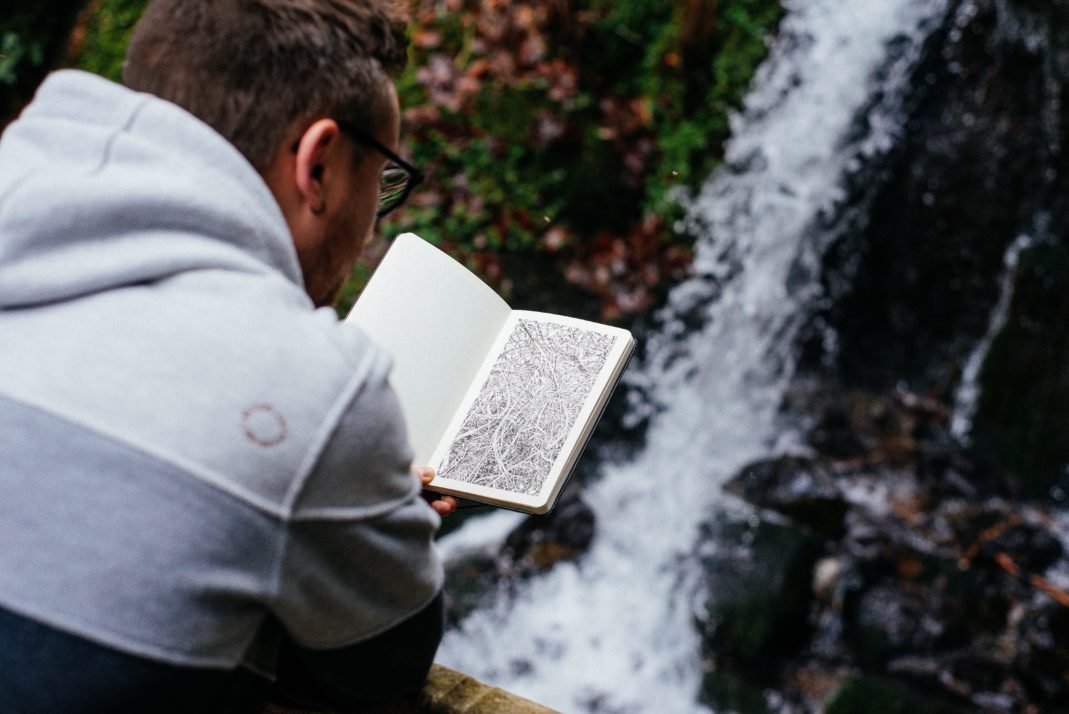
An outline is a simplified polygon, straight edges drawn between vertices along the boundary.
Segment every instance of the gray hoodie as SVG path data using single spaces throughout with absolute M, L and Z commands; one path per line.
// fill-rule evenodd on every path
M 265 182 L 241 154 L 213 130 L 177 106 L 81 72 L 64 71 L 52 75 L 0 142 L 0 607 L 119 650 L 179 665 L 229 667 L 249 661 L 278 622 L 302 645 L 336 648 L 374 636 L 424 607 L 441 586 L 441 568 L 431 542 L 439 517 L 420 499 L 399 407 L 386 382 L 391 362 L 356 329 L 339 323 L 331 309 L 315 309 L 303 291 L 301 274 L 285 221 Z

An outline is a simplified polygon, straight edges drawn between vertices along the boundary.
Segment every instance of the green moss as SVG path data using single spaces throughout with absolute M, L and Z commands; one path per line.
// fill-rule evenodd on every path
M 26 65 L 37 67 L 43 63 L 44 57 L 44 47 L 41 39 L 27 36 L 14 30 L 6 30 L 0 37 L 0 83 L 12 87 L 17 85 L 20 72 L 20 66 Z
M 675 46 L 679 28 L 675 21 L 674 4 L 660 0 L 633 0 L 629 2 L 613 2 L 606 0 L 594 0 L 588 4 L 597 17 L 583 43 L 574 51 L 580 60 L 585 82 L 590 89 L 599 93 L 610 93 L 620 96 L 655 95 L 658 88 L 655 77 L 663 69 L 663 56 Z M 669 82 L 676 84 L 676 78 L 670 78 Z
M 825 714 L 951 714 L 962 711 L 936 697 L 914 691 L 904 685 L 888 680 L 871 677 L 863 677 L 850 680 L 842 686 L 825 708 Z
M 85 26 L 85 33 L 81 48 L 75 63 L 75 67 L 104 76 L 114 81 L 121 81 L 122 62 L 132 30 L 147 4 L 147 0 L 101 0 L 89 16 Z
M 654 125 L 658 128 L 657 144 L 663 155 L 660 171 L 653 175 L 647 186 L 651 210 L 666 211 L 665 201 L 673 187 L 681 185 L 694 189 L 702 182 L 722 159 L 722 148 L 730 133 L 729 114 L 739 106 L 757 67 L 767 54 L 766 38 L 774 29 L 782 14 L 779 3 L 766 0 L 734 0 L 718 4 L 717 28 L 707 55 L 694 60 L 699 66 L 680 65 L 673 73 L 655 63 L 655 57 L 667 54 L 678 40 L 678 26 L 670 23 L 644 64 L 645 72 L 641 81 L 643 92 L 657 98 Z
M 703 623 L 705 651 L 711 655 L 742 664 L 767 666 L 776 657 L 789 654 L 806 638 L 810 628 L 808 620 L 813 565 L 820 552 L 820 544 L 815 538 L 795 528 L 762 521 L 755 528 L 746 523 L 726 523 L 720 527 L 717 542 L 740 548 L 745 558 L 729 548 L 706 564 L 710 598 L 707 617 Z
M 718 671 L 707 674 L 703 679 L 700 695 L 700 700 L 717 712 L 739 712 L 747 714 L 768 714 L 769 708 L 761 687 L 750 682 L 746 678 L 735 673 Z

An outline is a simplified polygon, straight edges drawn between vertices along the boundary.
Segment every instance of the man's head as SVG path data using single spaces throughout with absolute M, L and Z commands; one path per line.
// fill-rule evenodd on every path
M 406 59 L 405 14 L 396 0 L 153 0 L 133 33 L 124 66 L 124 81 L 130 88 L 159 96 L 187 109 L 228 139 L 266 179 L 288 222 L 310 295 L 317 304 L 329 304 L 347 276 L 374 223 L 379 175 L 386 157 L 338 125 L 353 125 L 388 148 L 396 148 L 400 113 L 390 75 L 403 67 Z

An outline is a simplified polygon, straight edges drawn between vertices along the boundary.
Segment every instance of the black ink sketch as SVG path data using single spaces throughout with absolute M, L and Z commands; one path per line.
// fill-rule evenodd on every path
M 468 412 L 439 470 L 439 476 L 526 495 L 538 495 L 608 356 L 614 338 L 604 334 L 564 325 L 520 319 Z

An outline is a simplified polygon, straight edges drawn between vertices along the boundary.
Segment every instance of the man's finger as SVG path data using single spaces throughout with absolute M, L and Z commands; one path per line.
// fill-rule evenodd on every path
M 431 507 L 441 516 L 449 515 L 455 511 L 458 505 L 456 499 L 451 496 L 444 496 L 430 502 Z
M 427 485 L 432 481 L 436 474 L 435 469 L 428 467 L 420 467 L 415 470 L 423 485 Z

